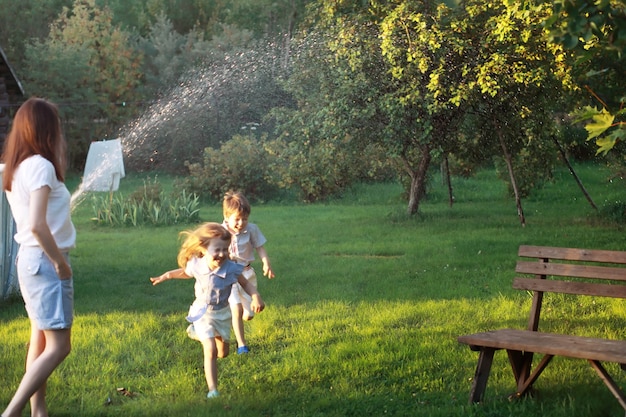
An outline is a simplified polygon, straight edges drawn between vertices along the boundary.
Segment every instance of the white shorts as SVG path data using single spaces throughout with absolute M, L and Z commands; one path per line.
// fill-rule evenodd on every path
M 60 280 L 51 261 L 40 247 L 20 247 L 17 257 L 17 268 L 20 290 L 25 303 L 28 316 L 35 324 L 39 330 L 54 330 L 71 328 L 73 321 L 73 297 L 74 293 L 73 278 Z M 67 253 L 65 257 L 69 260 Z
M 230 308 L 226 307 L 218 310 L 208 310 L 197 320 L 193 322 L 194 329 L 199 341 L 211 338 L 219 337 L 226 343 L 230 343 L 230 335 L 232 316 Z
M 246 311 L 250 309 L 251 298 L 244 290 L 238 282 L 232 286 L 231 294 L 228 300 L 230 305 L 243 304 Z M 242 275 L 249 282 L 257 289 L 257 277 L 255 271 L 252 267 L 246 267 L 243 271 Z

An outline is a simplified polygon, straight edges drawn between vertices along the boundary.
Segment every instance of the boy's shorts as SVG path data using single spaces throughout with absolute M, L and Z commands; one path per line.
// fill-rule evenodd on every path
M 22 296 L 24 300 L 28 316 L 40 330 L 55 330 L 71 328 L 73 321 L 73 297 L 74 293 L 73 278 L 60 280 L 51 261 L 40 247 L 21 247 L 16 260 L 17 264 L 18 279 Z M 69 262 L 69 257 L 67 253 L 66 258 Z
M 231 294 L 228 300 L 230 305 L 242 304 L 244 306 L 244 310 L 250 310 L 251 297 L 244 290 L 238 282 L 232 286 Z M 246 280 L 252 284 L 257 289 L 257 277 L 254 269 L 249 266 L 244 269 L 242 274 Z

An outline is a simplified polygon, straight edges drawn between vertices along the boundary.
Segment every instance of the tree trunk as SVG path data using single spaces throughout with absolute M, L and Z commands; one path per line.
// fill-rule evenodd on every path
M 451 183 L 448 155 L 449 154 L 445 153 L 443 158 L 442 165 L 442 176 L 444 181 L 444 185 L 447 187 L 449 199 L 449 206 L 452 207 L 454 202 L 453 191 Z
M 413 215 L 418 212 L 420 201 L 426 193 L 426 185 L 427 173 L 431 160 L 430 148 L 426 145 L 422 150 L 420 159 L 416 170 L 412 170 L 407 160 L 403 160 L 411 178 L 409 200 L 407 212 L 408 215 Z
M 563 148 L 555 136 L 552 136 L 553 140 L 557 147 L 560 153 L 562 158 L 567 166 L 570 172 L 573 176 L 579 187 L 582 191 L 588 202 L 589 202 L 593 209 L 598 210 L 596 205 L 589 194 L 571 165 Z
M 497 129 L 497 132 L 501 146 L 505 159 L 510 178 L 511 184 L 513 188 L 514 192 L 518 215 L 522 226 L 525 227 L 525 218 L 522 207 L 521 200 L 514 174 L 512 160 L 511 156 L 506 146 L 503 135 L 500 129 Z

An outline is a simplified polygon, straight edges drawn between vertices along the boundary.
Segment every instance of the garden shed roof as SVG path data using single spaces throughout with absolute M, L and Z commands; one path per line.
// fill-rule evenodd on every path
M 9 130 L 12 117 L 16 109 L 22 102 L 25 94 L 22 86 L 13 69 L 9 63 L 4 51 L 0 46 L 0 149 L 4 147 L 4 141 Z
M 4 78 L 4 82 L 6 87 L 6 90 L 9 95 L 9 101 L 12 103 L 20 102 L 24 96 L 25 93 L 21 84 L 9 62 L 5 53 L 0 45 L 0 78 Z

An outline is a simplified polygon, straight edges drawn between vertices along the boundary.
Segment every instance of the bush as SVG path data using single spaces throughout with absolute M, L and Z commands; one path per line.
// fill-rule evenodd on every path
M 622 201 L 616 201 L 605 204 L 599 211 L 599 215 L 603 218 L 615 223 L 620 224 L 626 224 L 626 202 Z
M 197 223 L 199 219 L 199 200 L 198 196 L 183 189 L 177 194 L 166 195 L 162 190 L 160 185 L 155 178 L 154 182 L 144 181 L 144 185 L 126 197 L 122 194 L 110 194 L 106 196 L 94 196 L 92 202 L 93 211 L 95 216 L 92 220 L 99 225 L 122 226 L 130 226 L 135 227 L 145 225 L 155 226 L 190 223 Z
M 307 141 L 301 143 L 294 140 L 277 139 L 267 144 L 268 151 L 276 157 L 272 171 L 276 177 L 278 186 L 286 190 L 293 190 L 297 192 L 301 200 L 308 203 L 325 200 L 339 195 L 356 183 L 363 182 L 375 182 L 388 181 L 395 176 L 394 168 L 384 150 L 374 144 L 358 149 L 351 148 L 338 141 L 323 139 L 314 144 Z
M 196 193 L 219 201 L 228 190 L 237 190 L 243 192 L 251 201 L 266 201 L 278 191 L 270 172 L 271 157 L 264 148 L 262 139 L 258 139 L 252 135 L 236 135 L 218 149 L 205 148 L 202 163 L 186 163 L 190 176 L 181 182 L 181 186 Z
M 356 182 L 387 181 L 395 177 L 394 169 L 381 146 L 371 144 L 359 150 L 347 149 L 330 140 L 322 140 L 314 145 L 307 142 L 287 141 L 280 139 L 269 141 L 264 137 L 258 139 L 251 134 L 246 136 L 237 135 L 217 149 L 209 148 L 204 149 L 203 163 L 186 163 L 190 176 L 179 182 L 181 187 L 215 200 L 221 200 L 225 192 L 232 190 L 242 191 L 252 201 L 266 201 L 278 195 L 280 190 L 297 192 L 302 201 L 313 202 L 327 199 L 340 194 Z

